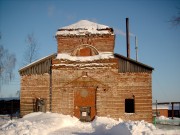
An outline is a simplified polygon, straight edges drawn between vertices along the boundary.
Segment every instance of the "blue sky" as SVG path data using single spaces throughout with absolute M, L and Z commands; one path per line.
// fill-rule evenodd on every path
M 155 68 L 152 75 L 153 93 L 153 100 L 164 101 L 180 101 L 180 56 L 180 26 L 176 27 L 173 27 L 169 20 L 178 14 L 178 6 L 180 9 L 180 0 L 125 0 L 0 0 L 0 31 L 2 35 L 1 43 L 3 44 L 5 48 L 16 55 L 17 61 L 16 67 L 14 71 L 15 77 L 11 83 L 2 86 L 1 95 L 5 97 L 11 96 L 15 96 L 16 91 L 20 90 L 20 78 L 17 70 L 22 66 L 26 43 L 25 40 L 28 34 L 34 33 L 36 39 L 39 47 L 39 58 L 46 56 L 57 51 L 57 45 L 55 37 L 55 34 L 58 28 L 69 25 L 83 19 L 85 19 L 112 27 L 117 31 L 115 47 L 115 52 L 126 56 L 126 39 L 124 35 L 125 31 L 125 18 L 128 17 L 130 26 L 130 32 L 138 37 L 139 54 L 139 61 Z M 135 51 L 134 36 L 131 36 L 131 58 L 135 59 Z

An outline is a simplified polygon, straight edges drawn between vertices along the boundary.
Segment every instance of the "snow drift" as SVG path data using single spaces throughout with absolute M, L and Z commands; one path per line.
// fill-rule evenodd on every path
M 57 135 L 66 134 L 64 135 L 78 134 L 82 135 L 84 134 L 103 135 L 101 134 L 112 135 L 140 135 L 169 134 L 180 134 L 180 129 L 179 131 L 175 130 L 171 131 L 165 131 L 157 129 L 151 124 L 144 121 L 129 121 L 125 122 L 120 119 L 117 121 L 113 119 L 105 117 L 96 117 L 94 121 L 86 123 L 78 121 L 80 120 L 75 117 L 72 117 L 68 115 L 65 115 L 53 113 L 44 113 L 39 112 L 35 113 L 32 113 L 27 115 L 20 119 L 16 120 L 9 121 L 5 124 L 0 127 L 0 134 L 3 135 L 37 135 L 41 134 L 42 135 Z

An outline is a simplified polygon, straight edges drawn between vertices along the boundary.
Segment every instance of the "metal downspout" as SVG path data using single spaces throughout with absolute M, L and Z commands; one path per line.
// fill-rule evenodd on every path
M 51 113 L 52 109 L 52 59 L 51 61 L 50 68 L 49 72 L 50 80 L 49 95 L 49 110 Z

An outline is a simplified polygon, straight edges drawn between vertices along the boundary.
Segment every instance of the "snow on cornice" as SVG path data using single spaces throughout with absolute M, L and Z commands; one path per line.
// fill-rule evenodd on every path
M 60 28 L 56 33 L 56 37 L 58 35 L 80 35 L 95 34 L 113 34 L 112 30 L 113 29 L 108 26 L 96 23 L 86 20 L 82 20 L 78 22 L 71 25 Z
M 112 52 L 105 52 L 101 53 L 97 54 L 99 55 L 89 56 L 71 56 L 70 54 L 66 53 L 59 53 L 56 58 L 57 59 L 67 60 L 74 61 L 82 61 L 80 62 L 92 61 L 96 60 L 105 59 L 114 58 L 114 56 Z

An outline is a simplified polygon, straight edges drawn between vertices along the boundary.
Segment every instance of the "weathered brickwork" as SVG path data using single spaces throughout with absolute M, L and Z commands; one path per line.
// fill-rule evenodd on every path
M 24 115 L 34 111 L 34 99 L 41 99 L 45 100 L 45 105 L 46 111 L 51 111 L 56 113 L 60 113 L 75 116 L 80 119 L 86 115 L 91 120 L 96 116 L 101 116 L 110 117 L 116 119 L 120 118 L 124 120 L 144 120 L 152 123 L 152 77 L 151 77 L 153 68 L 144 64 L 118 54 L 114 54 L 115 35 L 113 33 L 113 29 L 104 27 L 97 31 L 101 34 L 96 33 L 91 34 L 91 31 L 83 34 L 81 33 L 76 35 L 74 34 L 63 34 L 66 30 L 59 31 L 60 34 L 56 34 L 57 46 L 57 58 L 54 54 L 25 67 L 20 70 L 21 80 L 21 115 Z M 43 103 L 39 106 L 40 102 L 36 102 L 36 110 L 42 110 Z M 91 25 L 87 28 L 81 28 L 82 31 L 91 30 L 95 28 Z M 68 32 L 70 33 L 74 30 L 76 33 L 78 29 L 69 29 Z M 82 109 L 89 109 L 82 113 Z M 99 31 L 103 30 L 106 33 L 104 34 Z M 108 28 L 111 31 L 107 33 Z M 84 60 L 84 57 L 89 58 Z M 90 112 L 90 114 L 85 114 Z M 113 53 L 106 53 L 111 52 Z
M 93 46 L 100 52 L 114 52 L 114 46 L 115 36 L 113 35 L 92 35 L 90 36 L 87 35 L 83 36 L 58 36 L 56 37 L 58 46 L 58 48 L 57 52 L 60 53 L 72 53 L 73 50 L 78 46 L 84 44 L 88 44 Z
M 145 120 L 151 123 L 152 113 L 152 85 L 151 73 L 127 73 L 118 73 L 118 69 L 117 66 L 113 66 L 113 68 L 102 68 L 91 67 L 92 69 L 76 69 L 68 67 L 59 67 L 57 66 L 52 69 L 52 112 L 61 113 L 79 117 L 80 112 L 77 103 L 76 105 L 77 99 L 75 97 L 76 92 L 82 89 L 86 89 L 93 88 L 95 91 L 95 108 L 91 111 L 95 114 L 93 115 L 111 117 L 116 119 L 121 118 L 125 120 Z M 26 75 L 21 77 L 21 114 L 22 116 L 31 112 L 33 112 L 33 99 L 40 98 L 46 99 L 46 110 L 49 111 L 50 109 L 49 99 L 50 83 L 50 77 L 48 73 L 40 75 Z M 134 95 L 135 101 L 135 113 L 125 113 L 125 98 L 132 98 Z
M 34 100 L 37 98 L 41 98 L 45 99 L 46 105 L 46 110 L 49 111 L 49 74 L 47 73 L 40 75 L 29 75 L 21 76 L 21 87 L 20 104 L 20 110 L 21 116 L 23 116 L 34 111 L 33 106 L 34 106 L 33 101 Z
M 117 70 L 108 69 L 86 70 L 58 69 L 54 69 L 53 72 L 53 102 L 52 101 L 54 107 L 52 111 L 55 112 L 66 114 L 74 115 L 75 111 L 75 104 L 74 100 L 75 96 L 74 95 L 78 90 L 82 89 L 87 89 L 90 87 L 96 89 L 96 116 L 102 116 L 111 117 L 116 119 L 121 118 L 125 120 L 145 120 L 151 123 L 152 119 L 152 104 L 151 81 L 151 74 L 147 73 L 118 73 Z M 135 113 L 125 113 L 125 98 L 131 98 L 133 95 L 135 98 Z M 86 80 L 82 75 L 84 71 L 88 74 L 86 78 L 91 78 Z

